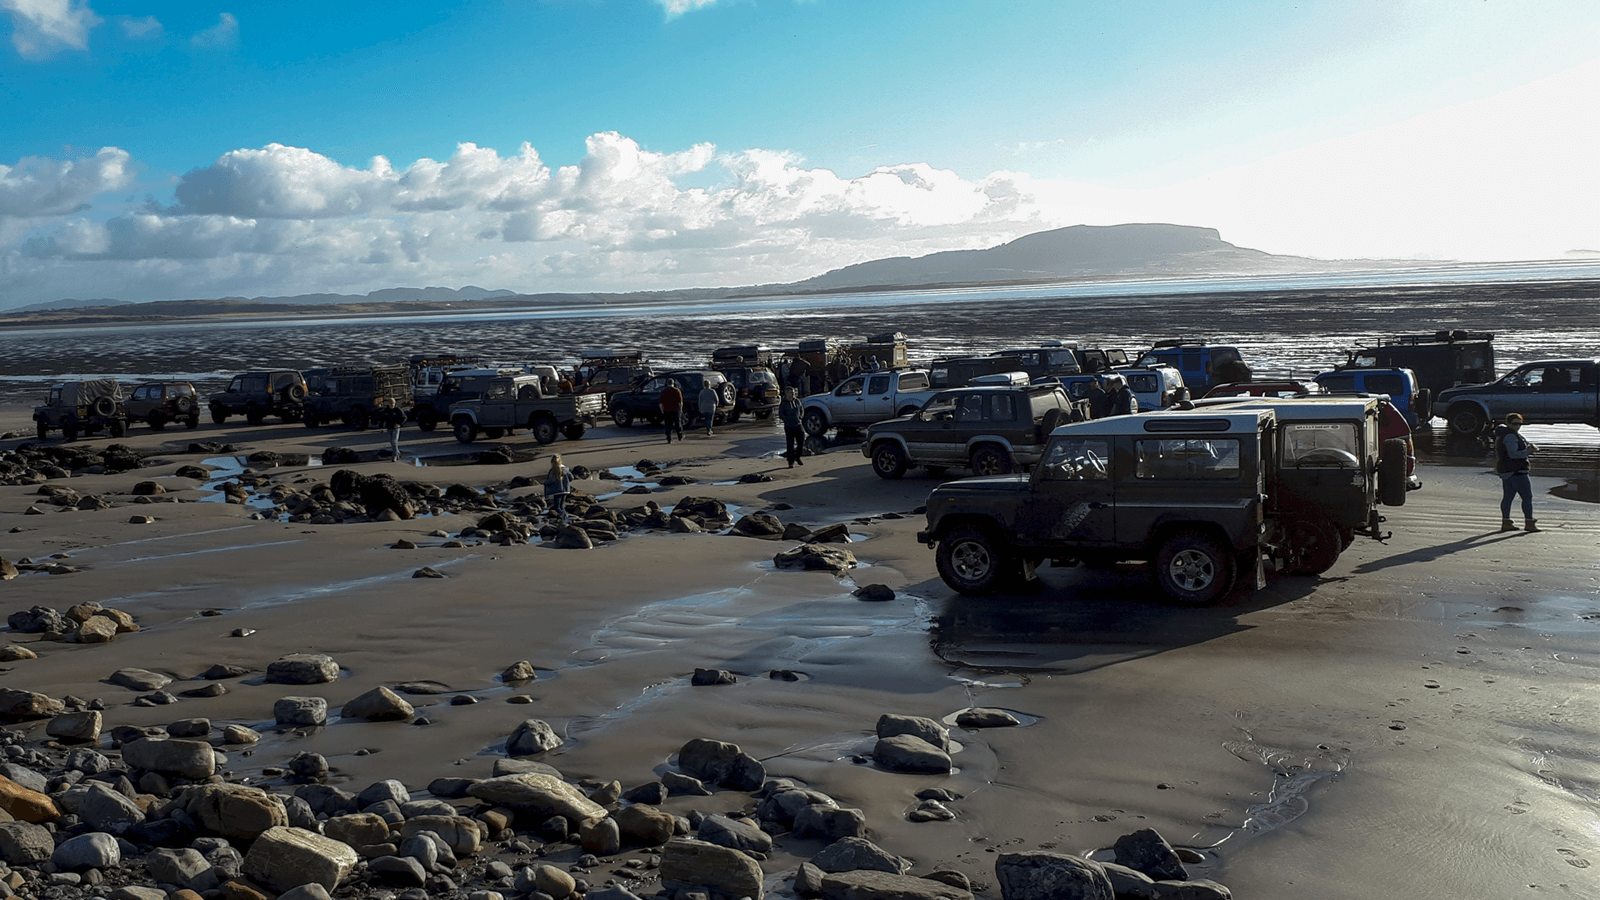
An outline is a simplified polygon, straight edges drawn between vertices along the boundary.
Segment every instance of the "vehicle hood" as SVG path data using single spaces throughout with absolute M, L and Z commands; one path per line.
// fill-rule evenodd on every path
M 1029 487 L 1029 476 L 1024 474 L 1010 474 L 967 478 L 942 484 L 933 491 L 932 497 L 949 498 L 968 496 L 991 496 L 999 494 L 1013 494 L 1025 492 Z

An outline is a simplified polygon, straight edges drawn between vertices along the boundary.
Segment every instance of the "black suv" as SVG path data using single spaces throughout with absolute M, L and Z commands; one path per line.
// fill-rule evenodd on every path
M 146 422 L 152 430 L 163 430 L 168 422 L 180 422 L 192 430 L 199 425 L 199 398 L 192 384 L 186 381 L 153 381 L 140 384 L 135 387 L 125 404 L 129 420 Z
M 747 413 L 758 419 L 769 419 L 780 404 L 781 397 L 776 375 L 769 367 L 754 365 L 730 365 L 716 364 L 715 369 L 724 375 L 735 390 L 735 408 L 728 416 L 728 421 L 734 422 Z
M 358 430 L 364 430 L 373 422 L 379 409 L 391 404 L 402 410 L 409 410 L 414 402 L 409 367 L 400 364 L 384 365 L 368 364 L 309 370 L 305 374 L 307 378 L 308 393 L 303 405 L 303 422 L 309 428 L 338 421 Z
M 51 428 L 59 428 L 65 441 L 75 441 L 79 435 L 93 435 L 103 427 L 112 438 L 123 437 L 127 426 L 127 418 L 120 386 L 114 379 L 104 378 L 64 382 L 50 386 L 45 405 L 35 407 L 33 415 L 39 439 L 46 439 Z
M 250 425 L 261 425 L 267 415 L 276 415 L 285 422 L 299 422 L 303 412 L 303 402 L 308 393 L 306 383 L 301 373 L 293 370 L 265 370 L 245 373 L 234 377 L 225 391 L 214 393 L 210 396 L 210 410 L 213 421 L 219 424 L 224 423 L 230 415 L 243 414 Z
M 636 419 L 643 419 L 655 425 L 662 421 L 659 405 L 660 396 L 669 380 L 677 384 L 683 395 L 684 427 L 693 427 L 699 419 L 698 396 L 703 384 L 709 384 L 718 393 L 718 405 L 712 424 L 723 424 L 736 408 L 736 392 L 733 386 L 721 372 L 714 370 L 689 370 L 654 376 L 632 390 L 618 392 L 611 395 L 610 406 L 611 415 L 619 427 L 630 427 Z
M 885 479 L 900 478 L 909 467 L 921 465 L 936 477 L 952 466 L 968 466 L 975 475 L 996 475 L 1032 467 L 1039 459 L 1052 430 L 1060 424 L 1088 417 L 1057 384 L 979 385 L 946 390 L 929 399 L 922 409 L 912 415 L 875 423 L 868 428 L 861 450 L 872 462 L 874 473 Z

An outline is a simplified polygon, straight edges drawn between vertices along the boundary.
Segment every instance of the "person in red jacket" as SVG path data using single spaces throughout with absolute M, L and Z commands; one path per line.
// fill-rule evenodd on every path
M 674 381 L 669 380 L 667 386 L 661 393 L 659 399 L 659 408 L 662 414 L 667 443 L 671 443 L 675 433 L 679 441 L 683 440 L 682 419 L 683 393 Z

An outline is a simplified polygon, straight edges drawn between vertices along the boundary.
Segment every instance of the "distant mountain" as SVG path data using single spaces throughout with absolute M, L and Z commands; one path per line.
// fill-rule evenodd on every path
M 45 312 L 61 310 L 127 305 L 131 302 L 111 299 L 101 299 L 79 300 L 70 298 L 61 300 L 16 307 L 9 312 Z
M 965 284 L 1046 280 L 1063 278 L 1200 274 L 1270 274 L 1329 271 L 1350 268 L 1352 264 L 1272 254 L 1236 246 L 1221 239 L 1217 229 L 1166 224 L 1127 224 L 1110 226 L 1074 226 L 1031 234 L 989 249 L 939 252 L 916 258 L 902 257 L 880 259 L 841 268 L 786 286 L 794 289 L 827 290 L 895 285 Z M 1372 267 L 1370 259 L 1358 265 Z
M 363 294 L 343 294 L 321 293 L 291 296 L 246 298 L 242 297 L 220 298 L 255 303 L 307 305 L 314 304 L 385 303 L 422 301 L 427 302 L 466 302 L 515 296 L 515 292 L 501 289 L 491 290 L 469 285 L 458 289 L 439 287 L 410 288 L 406 287 L 382 289 Z

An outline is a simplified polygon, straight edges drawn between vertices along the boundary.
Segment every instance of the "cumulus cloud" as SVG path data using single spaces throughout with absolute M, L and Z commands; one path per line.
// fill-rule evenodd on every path
M 232 13 L 221 12 L 217 24 L 192 36 L 190 42 L 192 46 L 202 48 L 219 48 L 232 47 L 237 43 L 239 28 L 237 19 Z
M 88 31 L 103 21 L 81 0 L 0 0 L 0 8 L 12 22 L 12 45 L 23 58 L 32 60 L 48 58 L 63 49 L 87 49 Z
M 100 194 L 125 188 L 133 181 L 130 154 L 118 148 L 102 148 L 94 157 L 72 160 L 60 160 L 41 157 L 24 157 L 13 166 L 0 165 L 0 217 L 29 218 L 69 214 L 85 210 L 93 198 Z
M 682 15 L 686 13 L 713 5 L 717 0 L 654 0 L 665 10 L 668 19 Z
M 120 16 L 115 19 L 126 37 L 137 40 L 153 40 L 161 37 L 164 30 L 160 21 L 154 16 L 137 17 L 125 16 Z

